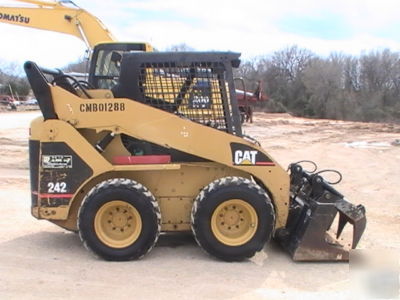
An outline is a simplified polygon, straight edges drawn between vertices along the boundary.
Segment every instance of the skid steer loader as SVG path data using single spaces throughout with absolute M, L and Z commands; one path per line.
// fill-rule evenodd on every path
M 34 62 L 27 62 L 24 68 L 43 115 L 31 122 L 29 143 L 32 202 L 32 214 L 35 218 L 48 220 L 68 230 L 78 231 L 85 246 L 105 260 L 127 260 L 140 258 L 156 244 L 160 232 L 175 232 L 192 231 L 197 243 L 209 254 L 225 261 L 238 261 L 251 257 L 274 236 L 289 251 L 295 260 L 348 260 L 349 248 L 355 248 L 365 228 L 366 220 L 364 207 L 352 205 L 322 177 L 320 172 L 311 173 L 303 170 L 300 164 L 292 164 L 288 173 L 253 139 L 242 133 L 232 74 L 232 67 L 238 67 L 240 54 L 227 52 L 214 52 L 152 53 L 138 52 L 124 54 L 120 66 L 120 78 L 112 90 L 88 89 L 88 85 L 58 71 L 40 68 Z M 348 221 L 354 226 L 352 246 L 340 244 L 337 238 Z M 328 232 L 336 215 L 340 215 L 336 239 Z

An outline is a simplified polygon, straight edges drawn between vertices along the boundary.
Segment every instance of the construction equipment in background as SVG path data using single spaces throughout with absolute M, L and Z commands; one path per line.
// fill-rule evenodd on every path
M 248 122 L 253 123 L 253 107 L 259 102 L 263 102 L 269 100 L 262 92 L 262 86 L 261 81 L 257 81 L 257 87 L 253 93 L 247 92 L 247 91 L 244 79 L 240 77 L 241 78 L 234 78 L 236 84 L 237 80 L 241 85 L 241 89 L 236 89 L 235 91 L 240 113 L 241 119 L 241 123 Z
M 0 22 L 15 25 L 62 33 L 74 36 L 84 41 L 91 53 L 88 81 L 91 86 L 98 88 L 111 88 L 117 82 L 119 75 L 119 68 L 117 59 L 121 57 L 122 53 L 128 52 L 145 51 L 153 51 L 152 46 L 146 43 L 127 42 L 118 42 L 102 22 L 97 18 L 71 1 L 53 1 L 27 0 L 14 0 L 31 6 L 29 7 L 18 7 L 0 6 Z
M 138 259 L 153 248 L 160 233 L 192 231 L 197 243 L 209 254 L 225 261 L 238 261 L 254 256 L 273 235 L 290 252 L 295 260 L 348 260 L 348 249 L 356 247 L 366 225 L 365 208 L 351 204 L 325 180 L 321 177 L 322 172 L 305 172 L 299 164 L 292 164 L 288 173 L 253 138 L 243 135 L 231 69 L 239 66 L 239 54 L 218 52 L 132 52 L 114 60 L 120 62 L 120 77 L 112 89 L 94 89 L 59 71 L 42 69 L 32 62 L 25 63 L 25 71 L 43 114 L 31 122 L 29 143 L 32 204 L 32 215 L 39 219 L 45 219 L 69 230 L 78 231 L 84 245 L 106 260 L 123 260 Z M 340 217 L 337 238 L 348 221 L 354 226 L 354 236 L 350 247 L 342 244 L 335 238 L 328 238 L 328 231 L 336 215 Z
M 16 100 L 13 98 L 7 95 L 0 95 L 0 106 L 4 106 L 10 109 L 15 110 L 17 109 L 17 105 L 18 106 L 21 104 L 20 101 Z
M 71 1 L 52 1 L 54 2 L 35 0 L 15 0 L 22 3 L 31 5 L 31 7 L 10 7 L 4 6 L 0 7 L 0 22 L 15 25 L 57 32 L 74 36 L 84 41 L 87 47 L 91 52 L 88 81 L 92 87 L 110 89 L 115 85 L 118 80 L 120 69 L 119 65 L 123 53 L 137 51 L 153 51 L 153 49 L 148 43 L 119 43 L 105 25 L 97 18 Z M 242 90 L 236 90 L 242 121 L 252 122 L 252 105 L 254 102 L 267 100 L 262 96 L 260 86 L 253 95 L 247 92 L 243 80 L 243 86 Z
M 28 7 L 12 7 L 4 6 L 0 7 L 0 22 L 21 26 L 57 32 L 75 36 L 84 41 L 86 45 L 89 49 L 93 49 L 98 44 L 104 42 L 116 42 L 115 38 L 99 19 L 77 6 L 71 1 L 51 1 L 29 0 L 14 0 L 32 6 Z

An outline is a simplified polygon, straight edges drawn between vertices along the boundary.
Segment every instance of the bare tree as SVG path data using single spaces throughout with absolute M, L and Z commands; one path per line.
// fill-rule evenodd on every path
M 194 48 L 190 46 L 185 43 L 179 43 L 181 44 L 172 45 L 166 48 L 166 51 L 179 52 L 189 51 L 193 51 L 195 50 Z
M 364 53 L 359 57 L 350 56 L 342 53 L 333 53 L 326 58 L 318 57 L 306 49 L 299 49 L 296 45 L 276 52 L 269 56 L 265 56 L 243 62 L 238 72 L 251 84 L 261 79 L 265 84 L 265 90 L 272 102 L 277 103 L 286 110 L 298 115 L 326 118 L 371 121 L 400 121 L 400 54 L 389 50 L 375 51 L 368 53 Z
M 63 71 L 68 73 L 72 72 L 83 73 L 88 73 L 89 67 L 89 61 L 83 57 L 75 62 L 69 64 L 62 68 Z
M 24 96 L 28 95 L 30 91 L 30 87 L 28 82 L 22 70 L 22 66 L 21 66 L 16 63 L 12 63 L 0 62 L 0 94 Z

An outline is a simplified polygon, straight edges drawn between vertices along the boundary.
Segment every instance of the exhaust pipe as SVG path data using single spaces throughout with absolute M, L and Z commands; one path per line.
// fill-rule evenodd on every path
M 291 201 L 288 220 L 286 227 L 277 231 L 275 237 L 290 254 L 295 261 L 349 261 L 349 249 L 355 249 L 366 227 L 366 216 L 364 206 L 360 205 L 356 206 L 347 201 L 332 185 L 338 183 L 341 179 L 341 174 L 339 172 L 332 170 L 321 171 L 316 173 L 304 171 L 300 163 L 289 165 L 290 175 L 291 193 L 290 198 Z M 345 245 L 338 240 L 342 233 L 344 228 L 347 223 L 353 224 L 353 239 L 351 244 Z M 337 183 L 329 183 L 319 174 L 328 171 L 336 172 L 340 177 Z M 338 213 L 339 215 L 338 227 L 335 236 L 328 232 Z

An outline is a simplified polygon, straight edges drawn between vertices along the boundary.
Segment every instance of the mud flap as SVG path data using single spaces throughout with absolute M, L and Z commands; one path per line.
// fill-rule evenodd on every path
M 284 229 L 281 229 L 276 232 L 275 237 L 281 244 L 292 256 L 295 261 L 349 261 L 349 250 L 356 247 L 366 227 L 366 218 L 364 206 L 360 205 L 356 206 L 350 203 L 335 189 L 328 183 L 317 173 L 308 173 L 298 164 L 292 164 L 290 167 L 291 189 L 291 203 L 287 225 Z M 345 245 L 339 242 L 339 238 L 347 222 L 353 225 L 353 241 Z M 337 214 L 339 214 L 338 228 L 335 235 L 328 232 Z

